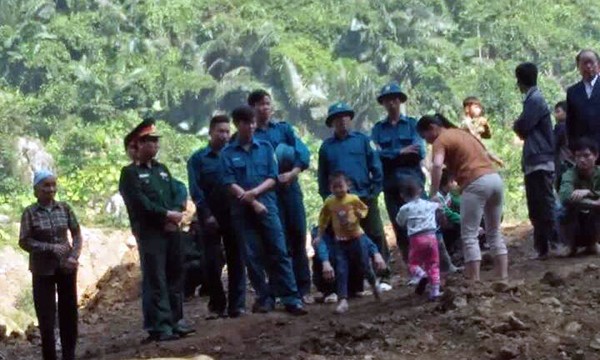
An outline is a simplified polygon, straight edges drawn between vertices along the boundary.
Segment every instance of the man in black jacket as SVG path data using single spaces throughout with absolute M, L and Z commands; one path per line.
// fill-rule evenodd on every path
M 547 258 L 549 250 L 549 244 L 555 236 L 554 208 L 555 204 L 553 189 L 555 167 L 554 160 L 554 143 L 550 110 L 541 92 L 537 87 L 537 79 L 538 71 L 536 65 L 529 63 L 524 63 L 517 66 L 515 73 L 520 91 L 524 94 L 523 111 L 512 127 L 515 132 L 524 142 L 522 158 L 522 166 L 525 177 L 525 184 L 527 201 L 530 220 L 534 228 L 534 246 L 537 253 L 537 258 L 541 260 Z
M 569 144 L 573 144 L 579 139 L 583 137 L 588 137 L 594 140 L 600 147 L 600 84 L 598 84 L 600 65 L 600 58 L 598 54 L 591 50 L 582 50 L 576 57 L 577 66 L 582 77 L 581 81 L 570 87 L 567 91 L 567 114 L 566 125 Z

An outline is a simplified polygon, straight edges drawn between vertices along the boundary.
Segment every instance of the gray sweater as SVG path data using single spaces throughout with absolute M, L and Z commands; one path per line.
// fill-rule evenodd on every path
M 518 136 L 524 140 L 524 144 L 522 156 L 522 164 L 523 168 L 537 165 L 553 161 L 554 155 L 554 141 L 552 127 L 551 114 L 547 104 L 542 94 L 537 87 L 533 87 L 526 93 L 523 105 L 523 111 L 513 125 L 513 129 Z

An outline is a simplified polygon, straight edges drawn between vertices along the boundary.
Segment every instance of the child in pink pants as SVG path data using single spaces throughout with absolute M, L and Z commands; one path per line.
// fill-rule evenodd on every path
M 428 283 L 430 284 L 429 299 L 434 300 L 440 296 L 440 277 L 438 243 L 436 236 L 437 223 L 436 220 L 436 213 L 441 205 L 421 198 L 422 188 L 416 181 L 411 181 L 404 187 L 404 191 L 401 195 L 406 202 L 399 210 L 396 220 L 399 226 L 407 228 L 410 243 L 409 254 L 409 268 L 412 278 L 411 283 L 418 284 L 415 291 L 419 295 L 423 294 Z

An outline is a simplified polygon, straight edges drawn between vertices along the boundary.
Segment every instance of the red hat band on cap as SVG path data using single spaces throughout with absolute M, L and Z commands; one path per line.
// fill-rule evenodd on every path
M 140 138 L 146 136 L 159 136 L 154 134 L 156 134 L 156 127 L 153 123 L 152 125 L 150 125 L 141 129 L 137 136 L 137 138 Z

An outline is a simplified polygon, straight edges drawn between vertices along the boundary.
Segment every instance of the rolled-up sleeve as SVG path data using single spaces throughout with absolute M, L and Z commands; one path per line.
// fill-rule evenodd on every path
M 231 159 L 230 154 L 224 151 L 221 157 L 220 163 L 221 169 L 223 176 L 223 185 L 231 185 L 236 183 L 235 173 Z

